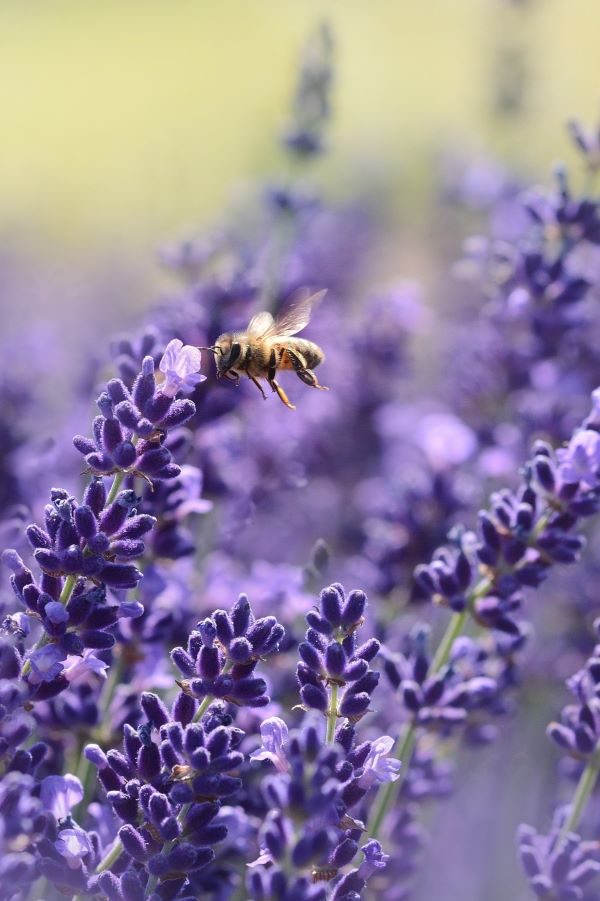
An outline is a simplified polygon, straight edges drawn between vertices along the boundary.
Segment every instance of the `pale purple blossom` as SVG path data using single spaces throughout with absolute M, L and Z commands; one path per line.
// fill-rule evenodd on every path
M 93 649 L 89 648 L 85 648 L 82 655 L 69 655 L 64 662 L 64 675 L 71 684 L 84 679 L 90 675 L 96 675 L 104 679 L 106 678 L 106 671 L 109 665 L 96 656 Z
M 389 855 L 385 854 L 380 843 L 374 839 L 367 842 L 361 849 L 364 856 L 364 860 L 360 865 L 358 869 L 358 877 L 366 881 L 379 869 L 385 868 L 386 864 L 389 859 Z
M 201 470 L 191 465 L 185 464 L 181 466 L 181 471 L 177 481 L 181 486 L 181 499 L 176 508 L 176 519 L 181 520 L 191 514 L 203 514 L 209 512 L 213 507 L 213 503 L 201 497 L 203 484 L 203 475 Z
M 583 429 L 575 434 L 566 448 L 559 449 L 556 454 L 560 465 L 559 470 L 561 479 L 567 483 L 581 482 L 585 487 L 594 488 L 599 484 L 600 460 L 600 433 L 590 429 Z
M 49 810 L 59 822 L 65 819 L 73 808 L 83 800 L 84 792 L 80 780 L 72 774 L 66 774 L 65 776 L 51 775 L 44 778 L 41 783 L 40 797 L 45 809 Z
M 401 762 L 395 758 L 388 756 L 393 749 L 394 741 L 392 737 L 386 735 L 378 738 L 373 741 L 368 755 L 363 766 L 363 772 L 358 781 L 363 788 L 369 788 L 376 783 L 391 782 L 398 780 Z
M 278 772 L 286 772 L 289 768 L 289 763 L 284 749 L 288 736 L 288 729 L 286 723 L 278 717 L 271 717 L 264 720 L 261 724 L 260 729 L 263 746 L 250 754 L 250 759 L 260 761 L 267 760 L 274 764 Z
M 33 651 L 29 659 L 31 666 L 31 671 L 28 679 L 33 684 L 52 681 L 62 673 L 64 666 L 64 654 L 56 645 L 50 644 Z
M 199 348 L 184 344 L 180 339 L 172 339 L 168 344 L 162 357 L 159 366 L 160 371 L 164 374 L 164 381 L 161 387 L 161 392 L 169 397 L 174 397 L 180 391 L 192 390 L 198 384 L 207 378 L 199 372 L 201 363 L 201 356 Z
M 92 846 L 89 838 L 85 831 L 77 827 L 60 830 L 58 839 L 54 844 L 57 851 L 65 858 L 67 865 L 70 869 L 77 869 L 81 867 L 83 858 L 92 852 Z

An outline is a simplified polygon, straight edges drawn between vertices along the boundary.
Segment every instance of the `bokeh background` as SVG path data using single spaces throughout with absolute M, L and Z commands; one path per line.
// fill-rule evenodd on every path
M 288 175 L 276 141 L 286 120 L 301 46 L 314 25 L 326 16 L 335 36 L 334 115 L 328 133 L 329 152 L 313 167 L 312 176 L 324 196 L 337 201 L 365 196 L 386 226 L 372 263 L 374 283 L 398 276 L 415 279 L 424 286 L 423 300 L 433 313 L 442 306 L 448 270 L 439 270 L 440 247 L 450 261 L 458 256 L 470 223 L 445 217 L 436 206 L 448 160 L 484 159 L 486 166 L 506 167 L 528 181 L 543 180 L 557 159 L 573 160 L 563 126 L 572 116 L 594 122 L 600 109 L 599 7 L 597 0 L 432 0 L 426 4 L 410 0 L 301 0 L 163 0 L 128 0 L 32 2 L 0 2 L 0 295 L 5 369 L 27 371 L 31 352 L 36 353 L 37 392 L 49 409 L 64 413 L 71 380 L 80 380 L 99 343 L 130 326 L 168 287 L 168 278 L 155 263 L 156 249 L 233 214 L 260 185 Z M 449 805 L 435 804 L 429 814 L 432 837 L 428 861 L 417 882 L 418 900 L 498 901 L 526 895 L 512 849 L 515 825 L 522 819 L 542 823 L 549 818 L 554 763 L 545 750 L 543 725 L 560 703 L 561 691 L 541 702 L 534 683 L 515 723 L 485 756 L 464 750 L 457 793 Z
M 424 212 L 435 188 L 434 161 L 443 146 L 486 152 L 526 170 L 543 173 L 553 161 L 568 154 L 561 127 L 573 114 L 589 120 L 598 112 L 600 64 L 597 52 L 598 4 L 593 0 L 437 0 L 425 4 L 406 0 L 329 0 L 271 0 L 203 2 L 196 0 L 106 0 L 102 4 L 64 0 L 51 3 L 4 0 L 0 5 L 0 106 L 3 118 L 0 157 L 0 236 L 3 253 L 17 255 L 25 265 L 15 289 L 1 292 L 6 327 L 28 313 L 44 314 L 63 324 L 66 313 L 98 317 L 97 298 L 89 283 L 105 273 L 102 314 L 142 307 L 156 282 L 152 262 L 155 246 L 214 219 L 253 178 L 272 176 L 280 165 L 276 141 L 290 97 L 299 49 L 310 28 L 325 15 L 332 23 L 336 42 L 335 114 L 330 133 L 331 152 L 319 166 L 318 176 L 336 196 L 360 187 L 379 193 L 393 222 L 406 224 L 407 238 L 395 247 L 412 275 L 426 275 L 426 266 L 409 250 L 430 222 Z M 501 115 L 512 91 L 520 94 L 518 115 Z M 47 280 L 61 284 L 64 301 L 60 309 Z

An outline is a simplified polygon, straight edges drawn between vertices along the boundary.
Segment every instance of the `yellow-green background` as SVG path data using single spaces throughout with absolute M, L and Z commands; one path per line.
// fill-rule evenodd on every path
M 336 34 L 337 82 L 331 159 L 323 163 L 319 174 L 338 192 L 363 179 L 374 181 L 401 204 L 403 189 L 418 204 L 420 186 L 426 183 L 431 149 L 443 140 L 464 141 L 543 171 L 566 150 L 561 125 L 573 114 L 591 122 L 600 112 L 599 0 L 415 0 L 58 0 L 0 0 L 0 228 L 4 234 L 24 235 L 30 242 L 82 250 L 106 244 L 144 248 L 216 216 L 239 185 L 278 166 L 273 139 L 283 125 L 299 48 L 314 23 L 326 15 Z M 511 126 L 490 114 L 496 58 L 503 41 L 526 50 L 530 74 L 525 116 Z

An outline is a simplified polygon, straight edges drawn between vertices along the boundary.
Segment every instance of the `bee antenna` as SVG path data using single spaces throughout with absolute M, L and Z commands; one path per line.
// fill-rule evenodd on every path
M 211 352 L 216 355 L 218 354 L 216 353 L 223 353 L 222 349 L 220 347 L 216 346 L 205 347 L 199 346 L 198 349 L 202 350 L 206 350 Z

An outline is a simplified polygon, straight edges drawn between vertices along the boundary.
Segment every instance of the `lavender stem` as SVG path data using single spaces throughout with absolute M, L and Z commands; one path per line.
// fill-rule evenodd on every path
M 327 726 L 326 743 L 331 744 L 334 740 L 338 714 L 338 686 L 336 682 L 333 682 L 331 687 L 330 706 L 327 715 Z
M 417 729 L 415 723 L 410 723 L 405 729 L 402 739 L 398 745 L 395 754 L 396 758 L 402 761 L 402 768 L 399 777 L 396 781 L 385 784 L 380 787 L 375 802 L 375 811 L 371 827 L 368 831 L 369 838 L 377 838 L 382 824 L 389 809 L 394 802 L 402 786 L 405 776 L 408 771 L 417 740 Z M 481 593 L 485 593 L 489 588 L 489 582 L 486 578 L 480 582 L 469 596 L 468 603 L 464 610 L 453 615 L 441 640 L 429 671 L 430 675 L 440 671 L 447 663 L 454 641 L 462 632 L 467 621 L 471 604 Z
M 587 803 L 593 791 L 597 781 L 600 769 L 600 760 L 592 758 L 585 767 L 580 777 L 570 808 L 570 812 L 560 832 L 558 843 L 559 848 L 564 843 L 569 833 L 576 830 Z

